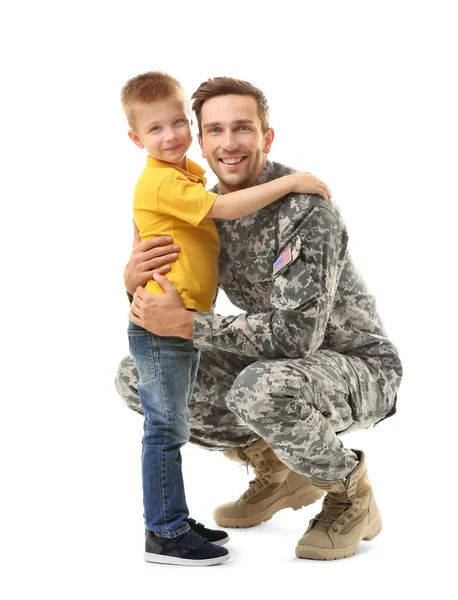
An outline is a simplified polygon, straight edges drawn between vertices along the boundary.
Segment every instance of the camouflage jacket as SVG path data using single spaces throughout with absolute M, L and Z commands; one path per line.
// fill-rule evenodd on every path
M 233 221 L 216 220 L 221 242 L 219 265 L 219 285 L 224 290 L 231 302 L 246 312 L 236 316 L 221 316 L 216 314 L 196 313 L 194 325 L 194 344 L 203 349 L 215 348 L 254 357 L 291 358 L 307 357 L 318 349 L 359 356 L 375 368 L 390 372 L 390 381 L 400 380 L 401 366 L 396 348 L 387 338 L 373 299 L 347 251 L 348 235 L 339 211 L 333 201 L 326 201 L 316 195 L 289 194 L 278 201 L 255 213 Z M 261 184 L 295 171 L 274 161 L 267 163 L 256 183 Z M 273 275 L 274 265 L 283 252 L 290 250 L 291 261 Z M 222 192 L 217 185 L 213 191 Z

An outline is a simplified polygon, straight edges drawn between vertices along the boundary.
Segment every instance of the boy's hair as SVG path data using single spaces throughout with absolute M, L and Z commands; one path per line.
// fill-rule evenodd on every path
M 201 84 L 191 97 L 193 101 L 192 107 L 196 115 L 198 125 L 199 135 L 202 135 L 201 118 L 202 107 L 205 101 L 214 97 L 231 94 L 242 95 L 247 95 L 253 97 L 256 101 L 258 109 L 258 115 L 260 119 L 263 133 L 267 133 L 269 126 L 269 109 L 266 97 L 261 90 L 246 81 L 225 77 L 210 78 Z
M 154 71 L 141 74 L 129 79 L 123 87 L 121 93 L 121 102 L 130 127 L 135 130 L 135 118 L 136 112 L 140 106 L 161 100 L 164 100 L 172 97 L 181 100 L 187 112 L 190 112 L 188 102 L 183 88 L 179 82 L 173 77 L 166 73 L 158 71 Z

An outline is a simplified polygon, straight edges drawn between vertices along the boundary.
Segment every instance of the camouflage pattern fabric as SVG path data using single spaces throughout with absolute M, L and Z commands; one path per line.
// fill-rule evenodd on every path
M 227 317 L 201 313 L 195 315 L 194 342 L 202 351 L 199 372 L 190 408 L 191 441 L 208 448 L 220 450 L 235 446 L 246 447 L 262 436 L 282 461 L 295 471 L 306 474 L 318 482 L 341 481 L 356 465 L 356 455 L 344 448 L 336 433 L 367 428 L 394 413 L 402 369 L 397 350 L 387 337 L 372 297 L 348 254 L 347 231 L 336 205 L 318 196 L 291 194 L 252 215 L 233 221 L 216 220 L 221 240 L 219 284 L 234 304 L 246 312 L 240 315 Z M 136 389 L 137 374 L 129 356 L 121 362 L 116 383 L 118 391 L 132 409 L 142 412 Z M 268 162 L 256 183 L 263 183 L 295 171 L 279 164 Z M 287 250 L 292 260 L 273 275 L 275 261 Z

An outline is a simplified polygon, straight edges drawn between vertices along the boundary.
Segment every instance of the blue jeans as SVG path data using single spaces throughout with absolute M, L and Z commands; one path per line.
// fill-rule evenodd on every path
M 185 497 L 180 448 L 189 440 L 189 414 L 188 403 L 192 394 L 197 372 L 201 352 L 195 349 L 192 341 L 176 337 L 160 337 L 150 333 L 129 321 L 128 331 L 130 351 L 139 374 L 138 389 L 141 402 L 145 412 L 142 452 L 142 472 L 144 515 L 146 528 L 163 537 L 172 538 L 189 531 L 190 527 L 185 520 L 189 515 Z

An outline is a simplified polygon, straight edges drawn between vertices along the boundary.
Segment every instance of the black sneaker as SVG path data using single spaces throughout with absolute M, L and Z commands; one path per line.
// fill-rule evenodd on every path
M 207 528 L 202 524 L 198 522 L 191 518 L 187 518 L 186 521 L 190 526 L 193 531 L 199 535 L 205 538 L 210 542 L 217 545 L 222 545 L 226 544 L 229 540 L 229 536 L 225 531 L 219 530 L 214 530 Z
M 152 532 L 148 531 L 145 540 L 145 553 L 144 557 L 147 562 L 188 566 L 209 566 L 221 563 L 229 559 L 229 553 L 227 549 L 221 547 L 211 543 L 205 538 L 191 530 L 181 535 L 174 538 L 166 538 L 157 536 Z

